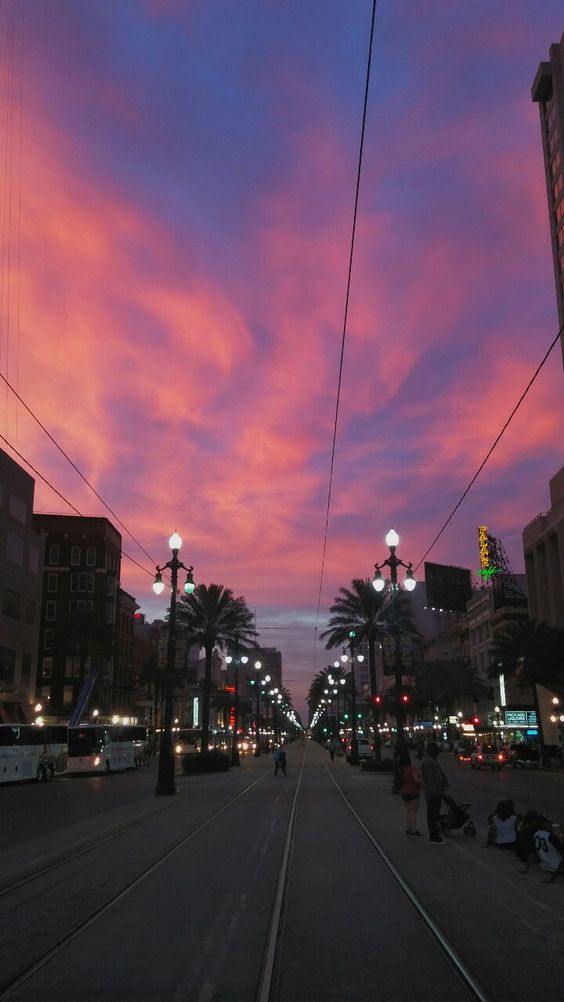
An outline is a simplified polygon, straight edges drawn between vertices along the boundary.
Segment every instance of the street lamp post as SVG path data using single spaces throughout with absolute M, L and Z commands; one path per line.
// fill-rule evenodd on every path
M 263 680 L 259 684 L 259 692 L 264 698 L 265 720 L 265 724 L 264 731 L 267 744 L 269 741 L 268 733 L 269 719 L 268 701 L 266 689 L 271 680 L 270 674 L 266 674 Z M 268 746 L 264 751 L 269 751 Z
M 240 757 L 238 743 L 238 737 L 239 699 L 239 676 L 238 671 L 240 663 L 244 665 L 248 663 L 248 656 L 234 657 L 229 655 L 224 659 L 229 666 L 232 662 L 234 666 L 235 691 L 234 696 L 234 716 L 233 731 L 231 747 L 231 766 L 240 766 Z
M 410 592 L 414 590 L 416 583 L 411 562 L 405 564 L 396 554 L 396 549 L 399 543 L 399 536 L 392 526 L 385 538 L 391 554 L 381 564 L 375 563 L 375 575 L 372 583 L 377 592 L 384 591 L 385 583 L 381 573 L 381 568 L 385 566 L 389 567 L 390 573 L 392 597 L 393 629 L 395 641 L 395 653 L 394 676 L 396 695 L 396 745 L 394 759 L 394 776 L 393 793 L 399 793 L 400 787 L 400 753 L 404 740 L 405 700 L 401 693 L 402 683 L 402 672 L 400 642 L 400 632 L 397 597 L 399 590 L 397 570 L 400 566 L 406 568 L 406 575 L 404 581 L 404 588 Z
M 178 572 L 182 568 L 188 572 L 184 586 L 185 593 L 189 595 L 193 593 L 195 586 L 192 574 L 193 566 L 187 567 L 177 558 L 182 542 L 180 535 L 175 531 L 168 540 L 172 554 L 171 559 L 161 567 L 157 565 L 153 591 L 159 596 L 165 588 L 162 578 L 162 570 L 169 569 L 171 573 L 171 594 L 168 633 L 165 687 L 165 700 L 164 717 L 161 728 L 158 775 L 155 792 L 156 796 L 176 794 L 176 786 L 174 778 L 175 762 L 172 744 L 172 725 L 174 692 L 176 676 L 176 608 Z
M 349 633 L 349 642 L 350 658 L 344 651 L 341 656 L 341 660 L 344 664 L 350 659 L 351 679 L 351 715 L 352 717 L 351 752 L 349 765 L 359 766 L 358 742 L 357 731 L 356 697 L 355 660 L 360 663 L 364 661 L 364 655 L 354 653 L 355 649 L 356 632 L 352 629 Z
M 261 753 L 260 742 L 260 684 L 258 676 L 254 681 L 256 688 L 256 712 L 255 735 L 255 744 L 254 757 L 260 757 Z M 258 660 L 254 664 L 255 671 L 259 673 L 262 667 L 262 663 Z

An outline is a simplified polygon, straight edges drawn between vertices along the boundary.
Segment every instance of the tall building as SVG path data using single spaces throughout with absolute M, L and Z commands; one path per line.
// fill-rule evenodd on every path
M 540 119 L 548 200 L 551 237 L 559 323 L 559 327 L 564 326 L 564 33 L 560 42 L 550 46 L 549 54 L 550 60 L 539 65 L 532 88 L 532 99 L 539 104 Z M 564 360 L 564 338 L 560 339 Z
M 118 646 L 118 602 L 121 556 L 121 536 L 106 518 L 37 514 L 33 516 L 33 526 L 46 534 L 44 576 L 38 657 L 37 698 L 45 705 L 46 716 L 63 720 L 68 719 L 78 698 L 84 679 L 95 666 L 100 673 L 93 698 L 100 713 L 112 713 L 116 679 L 115 675 Z M 131 618 L 136 604 L 131 599 L 128 604 L 125 594 L 122 609 L 130 609 Z
M 35 702 L 36 671 L 41 599 L 44 541 L 43 535 L 34 529 L 32 523 L 34 491 L 34 479 L 4 452 L 0 449 L 0 722 L 22 722 L 33 719 L 32 706 Z
M 261 662 L 263 678 L 266 674 L 270 675 L 272 686 L 280 688 L 283 686 L 282 672 L 282 656 L 280 651 L 274 647 L 257 647 L 251 651 L 253 664 L 257 659 Z
M 523 544 L 529 596 L 530 617 L 549 626 L 564 629 L 564 467 L 557 473 L 550 481 L 550 496 L 551 506 L 548 512 L 539 515 L 523 529 Z

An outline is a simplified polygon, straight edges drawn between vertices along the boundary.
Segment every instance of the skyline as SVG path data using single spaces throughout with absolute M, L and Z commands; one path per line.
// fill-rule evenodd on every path
M 180 559 L 193 564 L 195 581 L 224 583 L 256 610 L 259 644 L 282 650 L 284 679 L 300 712 L 313 673 L 333 659 L 316 640 L 339 586 L 369 575 L 388 553 L 384 537 L 391 524 L 400 534 L 399 556 L 416 567 L 487 453 L 558 330 L 538 108 L 530 98 L 536 69 L 563 31 L 560 3 L 465 4 L 438 2 L 423 14 L 414 2 L 377 7 L 364 153 L 323 585 L 319 595 L 334 417 L 371 12 L 370 0 L 263 5 L 254 0 L 236 3 L 32 1 L 2 7 L 0 26 L 4 76 L 0 101 L 8 138 L 2 157 L 3 182 L 0 370 L 154 560 L 152 564 L 121 528 L 124 549 L 147 569 L 122 560 L 122 584 L 151 619 L 164 616 L 168 605 L 151 593 L 154 565 L 168 560 L 168 536 L 177 528 L 184 540 Z M 427 559 L 478 569 L 477 525 L 484 523 L 503 541 L 515 572 L 523 572 L 521 529 L 548 505 L 548 481 L 562 465 L 562 358 L 557 345 L 478 480 Z M 7 389 L 0 408 L 1 435 L 85 514 L 111 517 Z M 71 510 L 36 477 L 36 511 L 67 513 Z

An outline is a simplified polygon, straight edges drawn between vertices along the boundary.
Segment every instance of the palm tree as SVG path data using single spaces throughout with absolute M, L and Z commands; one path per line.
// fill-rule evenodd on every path
M 256 633 L 253 626 L 253 616 L 243 597 L 235 597 L 231 589 L 215 584 L 205 585 L 200 583 L 191 596 L 182 596 L 177 607 L 177 617 L 179 625 L 185 628 L 193 644 L 198 644 L 205 651 L 205 668 L 202 698 L 202 736 L 201 745 L 202 751 L 206 751 L 209 744 L 209 722 L 212 655 L 215 648 L 224 651 L 229 648 L 255 644 Z
M 491 652 L 490 677 L 495 677 L 502 672 L 510 679 L 522 685 L 549 684 L 553 682 L 562 684 L 564 677 L 564 631 L 530 619 L 524 619 L 509 625 L 505 631 L 497 635 Z

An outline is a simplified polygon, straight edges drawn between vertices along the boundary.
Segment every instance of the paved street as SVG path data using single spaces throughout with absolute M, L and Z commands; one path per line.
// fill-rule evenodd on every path
M 471 997 L 505 1000 L 509 983 L 513 1000 L 558 998 L 564 975 L 564 879 L 546 885 L 537 866 L 524 876 L 513 856 L 483 848 L 486 816 L 501 796 L 513 796 L 520 811 L 533 804 L 553 812 L 562 800 L 563 776 L 546 773 L 477 773 L 447 757 L 444 763 L 455 799 L 469 799 L 479 834 L 475 840 L 456 832 L 442 847 L 405 836 L 402 800 L 391 793 L 391 776 L 363 772 L 329 756 L 318 745 L 297 743 L 290 748 L 288 777 L 273 777 L 269 758 L 244 759 L 241 768 L 225 774 L 178 778 L 179 794 L 172 798 L 154 798 L 155 766 L 139 772 L 0 789 L 4 817 L 11 819 L 1 838 L 0 890 L 48 862 L 57 866 L 0 898 L 4 937 L 1 968 L 4 987 L 41 956 L 36 972 L 3 998 L 26 1000 L 166 1000 L 252 1002 L 256 999 L 289 1000 L 431 999 L 452 1002 Z M 484 993 L 472 997 L 424 921 L 428 912 Z M 275 939 L 271 981 L 260 995 L 285 855 L 287 865 Z M 422 912 L 399 884 L 394 867 Z M 419 827 L 425 832 L 422 808 Z M 78 935 L 67 937 L 83 923 Z

